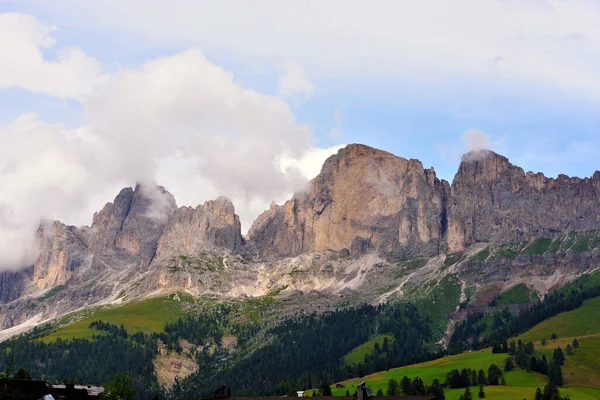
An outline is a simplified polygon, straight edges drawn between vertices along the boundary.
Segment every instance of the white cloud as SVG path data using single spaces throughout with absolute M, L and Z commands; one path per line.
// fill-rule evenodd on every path
M 288 98 L 299 98 L 305 100 L 312 96 L 314 90 L 314 86 L 307 78 L 304 71 L 300 66 L 293 64 L 287 64 L 285 67 L 285 74 L 279 79 L 278 92 L 281 97 Z
M 312 148 L 299 158 L 294 158 L 284 154 L 284 155 L 279 158 L 279 164 L 281 169 L 287 173 L 287 171 L 299 170 L 304 177 L 308 180 L 315 178 L 320 172 L 324 162 L 328 158 L 332 155 L 337 153 L 341 149 L 347 145 L 343 144 L 324 148 Z
M 18 87 L 60 98 L 72 98 L 80 100 L 90 93 L 94 85 L 103 80 L 100 70 L 100 64 L 94 59 L 87 56 L 78 48 L 59 49 L 57 58 L 53 61 L 46 59 L 43 52 L 52 48 L 55 43 L 51 35 L 53 28 L 41 23 L 32 16 L 15 13 L 0 13 L 0 89 Z
M 187 0 L 160 2 L 107 0 L 90 4 L 76 0 L 54 0 L 46 11 L 59 19 L 67 9 L 70 22 L 106 28 L 116 26 L 116 32 L 138 35 L 144 42 L 179 48 L 192 45 L 200 47 L 209 54 L 220 54 L 250 62 L 258 67 L 288 62 L 301 65 L 310 76 L 320 79 L 353 75 L 375 79 L 395 78 L 402 81 L 433 85 L 443 82 L 447 85 L 464 86 L 465 79 L 478 83 L 485 82 L 503 90 L 508 82 L 519 89 L 528 86 L 556 89 L 582 96 L 600 98 L 600 54 L 597 50 L 600 42 L 600 8 L 595 1 L 534 0 L 530 1 L 474 0 L 401 2 L 396 0 L 360 1 L 333 0 L 327 1 L 312 0 L 244 2 L 233 0 L 206 2 Z
M 464 144 L 464 153 L 472 152 L 476 152 L 484 150 L 489 150 L 491 145 L 491 141 L 488 135 L 482 132 L 474 130 L 466 131 L 461 138 L 461 140 Z
M 232 199 L 247 230 L 252 220 L 274 200 L 280 200 L 304 185 L 321 160 L 335 150 L 315 149 L 310 128 L 297 123 L 288 105 L 280 98 L 259 93 L 239 85 L 231 73 L 212 63 L 199 50 L 190 50 L 173 56 L 157 58 L 136 69 L 122 69 L 99 84 L 82 101 L 85 125 L 75 130 L 42 122 L 32 114 L 25 114 L 7 126 L 0 128 L 0 181 L 3 187 L 0 208 L 0 268 L 14 267 L 31 260 L 34 233 L 41 218 L 58 219 L 71 224 L 89 223 L 93 212 L 115 196 L 120 187 L 138 182 L 155 181 L 173 191 L 180 204 L 194 205 L 222 194 Z M 291 161 L 284 171 L 279 163 L 283 155 Z

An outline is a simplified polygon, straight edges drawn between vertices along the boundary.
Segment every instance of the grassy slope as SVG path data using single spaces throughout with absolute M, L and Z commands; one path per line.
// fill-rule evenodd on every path
M 117 325 L 123 324 L 128 333 L 134 333 L 140 331 L 147 333 L 162 331 L 166 323 L 176 321 L 183 313 L 181 306 L 181 302 L 174 300 L 172 298 L 155 298 L 115 308 L 102 309 L 86 317 L 79 321 L 58 330 L 41 339 L 45 342 L 50 342 L 59 338 L 66 340 L 77 338 L 90 338 L 94 334 L 99 334 L 99 331 L 87 328 L 92 321 L 101 320 Z
M 555 347 L 560 346 L 564 349 L 576 335 L 581 347 L 568 357 L 562 371 L 569 388 L 562 388 L 561 393 L 570 395 L 572 400 L 600 400 L 600 297 L 585 302 L 583 306 L 575 310 L 561 314 L 539 324 L 518 338 L 527 341 L 534 341 L 536 345 L 536 355 L 540 357 L 544 353 L 549 360 Z M 437 360 L 390 370 L 364 377 L 343 382 L 346 388 L 340 389 L 332 388 L 334 395 L 344 395 L 347 389 L 353 393 L 357 384 L 364 381 L 375 391 L 381 388 L 385 391 L 389 380 L 393 378 L 399 380 L 405 376 L 412 378 L 419 376 L 429 385 L 436 378 L 443 382 L 447 372 L 456 368 L 487 369 L 492 362 L 502 367 L 506 354 L 494 354 L 487 350 L 445 357 Z M 520 370 L 505 373 L 506 386 L 485 386 L 486 399 L 496 400 L 519 399 L 533 399 L 536 387 L 542 387 L 546 381 L 545 376 Z M 446 399 L 457 400 L 465 390 L 446 390 Z M 542 347 L 540 342 L 542 338 L 549 338 L 552 331 L 558 335 L 559 339 Z M 474 386 L 471 390 L 476 399 L 478 389 Z
M 500 306 L 504 305 L 519 304 L 526 304 L 531 302 L 531 297 L 530 293 L 525 284 L 522 283 L 515 286 L 506 292 L 501 294 L 496 301 L 496 305 Z
M 418 376 L 422 378 L 426 384 L 430 384 L 436 378 L 443 382 L 447 372 L 454 368 L 458 369 L 467 368 L 487 370 L 490 364 L 495 363 L 502 367 L 506 354 L 494 354 L 489 350 L 470 353 L 465 353 L 458 355 L 445 357 L 437 360 L 390 370 L 365 377 L 341 382 L 346 386 L 342 389 L 331 388 L 334 395 L 343 396 L 348 389 L 352 394 L 356 389 L 356 385 L 364 381 L 375 391 L 381 389 L 385 392 L 389 380 L 393 378 L 399 380 L 406 376 L 413 378 Z M 485 386 L 486 399 L 498 400 L 527 398 L 532 399 L 537 387 L 542 387 L 545 383 L 545 376 L 520 370 L 516 370 L 505 374 L 507 386 Z M 570 394 L 573 400 L 591 400 L 600 398 L 600 388 L 576 386 L 574 381 L 569 388 L 560 390 L 566 394 Z M 457 389 L 455 390 L 446 390 L 446 399 L 451 400 L 458 399 L 465 389 Z M 569 365 L 575 362 L 569 358 L 564 370 L 565 377 L 569 376 L 571 370 Z M 592 343 L 586 344 L 584 338 L 579 342 L 583 343 L 580 350 L 591 348 Z M 593 383 L 598 384 L 600 381 L 589 380 L 589 375 L 587 382 L 580 380 L 576 383 Z M 478 388 L 474 386 L 471 390 L 476 396 Z M 592 354 L 591 358 L 598 359 Z M 550 351 L 549 347 L 543 351 Z
M 524 334 L 521 335 L 517 338 L 526 341 L 539 341 L 543 338 L 549 339 L 551 334 L 555 333 L 561 338 L 580 336 L 585 336 L 597 333 L 600 333 L 600 297 L 585 301 L 583 306 L 575 310 L 560 314 L 540 323 Z
M 388 337 L 389 345 L 391 346 L 393 339 L 393 335 L 389 334 L 387 335 L 379 335 L 375 336 L 368 341 L 364 343 L 357 347 L 347 354 L 344 358 L 345 363 L 349 364 L 356 363 L 362 363 L 366 354 L 370 354 L 373 352 L 375 343 L 379 343 L 380 348 L 382 348 L 385 337 Z

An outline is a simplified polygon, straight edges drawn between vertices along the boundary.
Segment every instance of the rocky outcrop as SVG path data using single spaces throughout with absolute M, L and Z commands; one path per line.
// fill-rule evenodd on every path
M 437 178 L 433 170 L 425 169 L 420 161 L 403 159 L 392 154 L 362 145 L 349 145 L 327 160 L 318 176 L 313 180 L 307 193 L 298 193 L 282 206 L 273 206 L 256 220 L 249 232 L 249 237 L 263 256 L 276 257 L 297 255 L 307 251 L 332 249 L 338 251 L 345 249 L 356 255 L 372 250 L 382 253 L 409 256 L 420 254 L 429 255 L 439 252 L 443 241 L 445 226 L 444 210 L 448 185 Z
M 38 259 L 33 268 L 32 283 L 42 290 L 52 287 L 63 285 L 71 278 L 73 273 L 81 264 L 85 256 L 85 245 L 77 235 L 77 228 L 67 226 L 57 221 L 50 224 L 43 224 L 38 231 L 40 247 L 40 254 Z
M 220 252 L 224 250 L 235 252 L 241 249 L 243 241 L 241 234 L 241 225 L 239 217 L 235 214 L 235 210 L 231 201 L 220 196 L 217 200 L 207 202 L 194 208 L 190 207 L 181 207 L 171 215 L 159 241 L 156 253 L 158 260 L 175 255 L 193 255 L 203 252 Z
M 31 282 L 31 278 L 33 271 L 32 267 L 18 271 L 8 271 L 0 272 L 0 304 L 7 303 L 17 299 L 25 293 L 27 288 L 27 284 Z
M 188 293 L 231 296 L 262 295 L 282 284 L 300 291 L 323 291 L 343 295 L 348 289 L 363 297 L 387 299 L 404 294 L 409 275 L 415 292 L 419 292 L 425 283 L 446 273 L 459 274 L 472 283 L 528 281 L 542 294 L 551 285 L 568 282 L 582 272 L 600 269 L 600 232 L 587 232 L 600 229 L 600 171 L 585 180 L 561 175 L 555 179 L 524 171 L 504 157 L 489 151 L 466 154 L 451 185 L 437 178 L 433 169 L 425 169 L 419 160 L 409 160 L 363 145 L 349 145 L 325 162 L 320 174 L 282 206 L 273 205 L 253 223 L 246 243 L 240 232 L 240 221 L 231 202 L 223 197 L 199 206 L 178 208 L 172 195 L 161 187 L 139 185 L 123 189 L 114 200 L 94 215 L 92 226 L 78 228 L 55 222 L 39 229 L 40 256 L 36 263 L 24 271 L 0 273 L 0 302 L 5 303 L 0 309 L 0 330 L 36 318 L 53 318 L 79 308 L 156 294 L 162 291 L 185 289 Z M 443 254 L 459 252 L 453 258 L 462 262 L 449 270 Z M 498 250 L 480 260 L 473 251 L 490 247 Z M 504 244 L 523 242 L 512 255 Z M 422 258 L 429 258 L 428 264 L 414 272 Z M 558 238 L 553 241 L 533 241 L 543 238 Z M 380 293 L 370 294 L 375 286 Z
M 465 154 L 453 182 L 447 208 L 448 224 L 447 242 L 450 252 L 461 250 L 466 246 L 478 242 L 516 242 L 529 241 L 535 238 L 552 238 L 564 232 L 600 229 L 600 172 L 596 172 L 591 178 L 580 179 L 560 175 L 555 179 L 546 177 L 542 174 L 526 173 L 520 168 L 511 164 L 507 158 L 490 151 Z
M 320 175 L 312 181 L 307 193 L 298 193 L 282 206 L 273 206 L 256 220 L 249 233 L 250 238 L 263 256 L 277 257 L 297 255 L 307 251 L 331 249 L 338 250 L 347 249 L 353 254 L 375 251 L 389 255 L 402 257 L 429 256 L 440 253 L 459 251 L 470 245 L 480 242 L 510 243 L 531 241 L 536 238 L 551 238 L 569 231 L 580 231 L 600 229 L 600 172 L 596 172 L 591 178 L 572 178 L 562 175 L 555 179 L 528 172 L 510 163 L 507 158 L 490 151 L 473 152 L 465 155 L 451 186 L 437 178 L 433 170 L 425 169 L 419 161 L 405 159 L 362 145 L 349 145 L 326 161 Z

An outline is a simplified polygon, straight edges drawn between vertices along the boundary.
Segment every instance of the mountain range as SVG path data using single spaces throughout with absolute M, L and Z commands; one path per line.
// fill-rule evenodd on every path
M 242 235 L 240 220 L 231 201 L 222 197 L 195 207 L 178 207 L 174 197 L 163 187 L 139 186 L 124 189 L 93 216 L 92 226 L 74 227 L 57 221 L 42 224 L 38 230 L 39 256 L 34 265 L 24 266 L 21 271 L 0 273 L 0 338 L 9 337 L 44 322 L 90 306 L 121 304 L 181 291 L 197 296 L 207 295 L 225 298 L 261 297 L 277 289 L 286 300 L 285 313 L 331 309 L 341 304 L 378 303 L 404 297 L 429 297 L 439 284 L 450 279 L 459 294 L 449 310 L 455 321 L 460 315 L 459 303 L 486 304 L 495 296 L 523 283 L 530 293 L 542 297 L 582 275 L 596 270 L 600 265 L 600 171 L 587 178 L 566 177 L 548 178 L 540 173 L 526 172 L 501 155 L 485 150 L 465 154 L 452 183 L 438 178 L 433 168 L 427 170 L 419 160 L 400 158 L 388 152 L 353 143 L 326 160 L 319 175 L 303 190 L 281 205 L 273 205 L 256 219 L 246 236 Z

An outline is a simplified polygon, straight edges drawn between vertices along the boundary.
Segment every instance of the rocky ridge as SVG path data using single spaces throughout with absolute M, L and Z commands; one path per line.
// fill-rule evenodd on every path
M 19 325 L 23 327 L 92 305 L 112 304 L 183 290 L 198 296 L 205 294 L 230 297 L 261 296 L 278 287 L 287 287 L 285 294 L 292 299 L 309 292 L 331 307 L 341 301 L 388 301 L 454 275 L 462 282 L 462 299 L 467 284 L 475 291 L 492 284 L 507 288 L 521 281 L 543 294 L 581 274 L 600 268 L 600 242 L 585 235 L 585 245 L 565 244 L 571 232 L 593 232 L 600 229 L 600 171 L 585 179 L 560 176 L 555 179 L 525 172 L 500 155 L 487 151 L 466 154 L 451 185 L 417 160 L 409 160 L 363 145 L 349 145 L 327 160 L 307 191 L 297 193 L 282 206 L 274 205 L 255 221 L 245 241 L 232 202 L 222 197 L 199 206 L 178 208 L 172 195 L 161 187 L 125 188 L 93 218 L 92 226 L 78 228 L 57 222 L 42 225 L 38 232 L 41 252 L 37 263 L 24 271 L 0 273 L 0 328 L 12 334 Z M 533 243 L 538 239 L 559 240 L 563 243 L 560 251 L 524 254 L 512 259 L 498 250 L 506 244 Z M 473 255 L 484 246 L 494 249 L 483 261 Z M 451 263 L 447 262 L 452 254 L 462 254 Z

